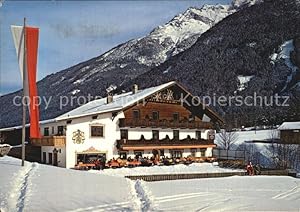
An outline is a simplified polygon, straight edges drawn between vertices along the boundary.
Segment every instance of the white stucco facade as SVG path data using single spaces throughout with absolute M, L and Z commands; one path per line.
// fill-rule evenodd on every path
M 98 115 L 97 119 L 94 119 L 90 116 L 76 119 L 72 120 L 72 123 L 67 125 L 66 136 L 66 167 L 69 168 L 76 166 L 76 154 L 86 152 L 97 152 L 106 154 L 106 159 L 112 158 L 118 154 L 116 147 L 116 142 L 120 137 L 119 128 L 117 123 L 119 118 L 122 117 L 123 119 L 122 113 L 113 118 L 111 113 L 107 113 Z M 91 137 L 91 126 L 103 126 L 104 132 L 102 137 Z M 74 143 L 73 136 L 73 132 L 76 132 L 78 129 L 84 133 L 84 139 L 83 143 L 78 144 Z
M 45 127 L 49 128 L 49 136 L 56 135 L 58 126 L 64 126 L 64 130 L 66 141 L 65 147 L 43 146 L 41 148 L 41 160 L 49 165 L 49 153 L 51 153 L 53 158 L 53 152 L 57 150 L 58 161 L 57 165 L 61 167 L 72 168 L 77 164 L 77 154 L 90 153 L 90 154 L 97 153 L 105 154 L 107 160 L 114 158 L 118 158 L 120 152 L 126 152 L 128 157 L 134 158 L 137 151 L 142 151 L 142 157 L 152 157 L 153 155 L 152 150 L 139 150 L 119 151 L 116 146 L 116 142 L 120 139 L 119 119 L 124 118 L 124 112 L 120 112 L 115 115 L 111 113 L 105 113 L 94 116 L 89 116 L 73 119 L 71 122 L 63 121 L 45 124 L 41 126 L 42 134 Z M 179 131 L 179 140 L 186 139 L 187 137 L 196 138 L 197 134 L 196 132 L 199 131 L 202 139 L 207 139 L 208 129 L 198 130 L 194 129 L 166 128 L 168 129 L 156 128 L 144 128 L 138 127 L 134 128 L 124 127 L 124 129 L 128 130 L 128 140 L 139 140 L 142 135 L 148 140 L 152 139 L 152 131 L 155 130 L 159 131 L 159 138 L 162 139 L 168 137 L 173 140 L 173 131 Z M 208 157 L 212 156 L 212 148 L 206 148 L 204 155 L 199 148 L 193 148 L 195 157 L 199 157 L 203 156 Z M 91 126 L 103 126 L 103 137 L 95 137 L 91 136 Z M 73 133 L 79 130 L 84 133 L 84 140 L 80 143 L 76 143 L 73 138 Z M 182 150 L 182 156 L 186 157 L 191 155 L 191 149 L 179 149 Z M 164 149 L 163 151 L 165 157 L 172 157 L 171 152 L 175 150 Z M 45 156 L 46 153 L 46 161 L 43 161 Z
M 42 146 L 41 149 L 41 161 L 46 164 L 48 164 L 53 165 L 54 159 L 54 153 L 56 150 L 57 154 L 57 166 L 62 167 L 66 167 L 66 148 L 64 147 L 60 147 L 46 146 Z M 49 159 L 50 155 L 51 154 L 52 159 L 52 163 L 50 164 L 50 162 L 51 160 Z M 44 159 L 44 155 L 45 153 L 45 157 Z
M 43 162 L 53 164 L 54 158 L 53 154 L 55 153 L 55 165 L 68 168 L 72 168 L 80 162 L 85 161 L 87 155 L 89 155 L 87 161 L 91 160 L 89 156 L 98 158 L 104 155 L 106 160 L 117 158 L 121 155 L 133 158 L 139 153 L 144 157 L 153 157 L 153 151 L 159 151 L 158 155 L 162 155 L 166 157 L 187 157 L 191 155 L 197 157 L 208 157 L 212 156 L 213 142 L 204 142 L 208 140 L 212 141 L 211 134 L 211 116 L 216 120 L 212 112 L 206 114 L 198 113 L 198 123 L 202 121 L 203 125 L 193 125 L 180 128 L 175 128 L 173 126 L 182 127 L 176 123 L 186 123 L 186 120 L 179 120 L 179 113 L 174 107 L 168 107 L 167 103 L 180 105 L 179 99 L 174 99 L 171 87 L 173 87 L 175 92 L 181 91 L 187 93 L 184 89 L 175 82 L 170 82 L 162 85 L 138 91 L 134 91 L 91 101 L 52 120 L 41 124 L 41 134 L 45 136 L 45 141 L 41 142 L 41 158 Z M 154 95 L 168 88 L 168 95 L 164 94 L 159 96 L 169 96 L 167 102 L 155 102 L 160 104 L 168 110 L 171 108 L 173 113 L 167 113 L 163 119 L 170 121 L 176 120 L 175 125 L 163 126 L 159 124 L 160 119 L 155 119 L 158 124 L 150 126 L 140 125 L 121 124 L 121 118 L 123 122 L 127 111 L 134 112 L 127 109 L 136 105 L 139 101 L 147 99 L 151 102 L 156 96 L 149 100 L 149 97 Z M 188 115 L 185 108 L 182 113 L 185 113 L 185 118 L 190 115 L 195 118 L 196 115 L 191 112 L 196 110 L 190 110 Z M 143 138 L 149 142 L 142 144 L 137 142 L 144 142 Z M 126 120 L 130 120 L 131 116 L 127 114 Z M 149 112 L 153 113 L 153 108 L 149 107 Z M 174 113 L 178 115 L 177 119 L 173 118 Z M 121 129 L 123 137 L 121 140 Z M 124 132 L 127 137 L 124 139 Z M 199 126 L 204 128 L 199 130 Z M 161 141 L 166 143 L 156 143 Z M 126 143 L 127 139 L 130 144 Z M 202 106 L 199 110 L 203 110 Z

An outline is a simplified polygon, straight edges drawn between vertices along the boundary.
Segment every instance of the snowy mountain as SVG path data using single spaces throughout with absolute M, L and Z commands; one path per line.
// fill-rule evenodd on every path
M 149 38 L 153 40 L 157 40 L 161 45 L 167 44 L 162 52 L 157 56 L 161 56 L 159 62 L 160 63 L 164 61 L 171 55 L 175 55 L 183 51 L 193 45 L 194 43 L 200 35 L 209 29 L 221 20 L 236 11 L 232 6 L 226 5 L 204 5 L 201 9 L 195 8 L 190 8 L 182 14 L 177 15 L 168 23 L 155 29 L 150 33 Z
M 255 93 L 269 98 L 277 93 L 290 96 L 289 107 L 221 107 L 216 104 L 215 109 L 224 116 L 228 124 L 243 125 L 268 124 L 280 123 L 284 120 L 295 120 L 300 119 L 300 71 L 300 33 L 299 0 L 270 0 L 263 2 L 259 0 L 235 0 L 229 5 L 206 5 L 201 8 L 189 8 L 183 13 L 176 16 L 165 25 L 157 27 L 147 36 L 121 44 L 102 55 L 46 77 L 38 82 L 39 95 L 45 99 L 40 107 L 42 120 L 53 118 L 86 102 L 75 98 L 81 96 L 104 96 L 108 91 L 121 92 L 130 88 L 134 82 L 144 88 L 172 80 L 176 80 L 183 84 L 193 93 L 200 96 L 209 95 L 231 95 L 251 96 Z M 14 96 L 21 95 L 21 90 L 17 92 L 0 97 L 1 112 L 0 110 L 1 127 L 20 124 L 21 118 L 21 107 L 12 106 Z M 61 97 L 75 100 L 60 107 Z M 46 106 L 45 102 L 51 99 L 50 104 Z
M 233 97 L 237 95 L 243 98 L 250 96 L 254 99 L 254 95 L 263 97 L 262 103 L 252 107 L 247 105 L 253 105 L 253 101 L 249 101 L 241 106 L 234 106 L 234 100 L 230 107 L 228 102 L 223 107 L 217 104 L 213 105 L 226 119 L 227 124 L 253 126 L 257 124 L 278 124 L 285 120 L 300 120 L 300 74 L 299 70 L 300 64 L 300 3 L 296 0 L 272 0 L 263 2 L 236 12 L 221 21 L 198 38 L 195 44 L 181 53 L 170 58 L 166 62 L 141 75 L 121 88 L 127 90 L 132 83 L 143 82 L 144 87 L 153 86 L 171 80 L 177 80 L 187 87 L 193 93 L 200 96 L 220 96 Z M 288 104 L 269 106 L 276 94 L 289 98 Z M 234 3 L 241 6 L 243 1 L 235 1 Z M 284 101 L 282 97 L 281 103 Z
M 38 82 L 39 95 L 49 99 L 51 96 L 51 101 L 49 107 L 45 108 L 45 103 L 41 108 L 41 119 L 47 119 L 52 118 L 78 106 L 78 101 L 73 102 L 66 107 L 59 108 L 59 96 L 86 96 L 89 94 L 93 96 L 104 96 L 108 88 L 116 88 L 159 65 L 164 62 L 169 58 L 191 47 L 202 34 L 224 18 L 238 10 L 240 6 L 244 5 L 235 1 L 230 5 L 206 5 L 201 8 L 189 8 L 183 13 L 176 16 L 167 23 L 154 29 L 151 33 L 144 37 L 137 39 L 133 39 L 114 48 L 104 54 L 69 68 L 48 76 Z M 11 126 L 20 123 L 21 108 L 12 105 L 12 100 L 15 95 L 21 95 L 21 90 L 17 92 L 0 97 L 1 113 L 0 111 L 1 122 L 0 126 Z M 251 0 L 246 1 L 253 2 Z

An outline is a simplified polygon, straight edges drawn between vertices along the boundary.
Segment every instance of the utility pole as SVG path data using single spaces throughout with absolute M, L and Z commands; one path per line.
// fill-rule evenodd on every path
M 22 114 L 22 157 L 22 166 L 24 166 L 25 160 L 25 146 L 26 126 L 26 105 L 24 101 L 26 101 L 25 92 L 25 86 L 26 88 L 25 80 L 27 64 L 25 63 L 27 62 L 26 59 L 26 18 L 24 17 L 23 35 L 24 41 L 23 46 L 24 44 L 24 51 L 23 68 L 23 89 Z

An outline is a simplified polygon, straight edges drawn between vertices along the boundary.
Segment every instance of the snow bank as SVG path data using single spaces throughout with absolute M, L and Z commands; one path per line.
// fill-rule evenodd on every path
M 143 167 L 127 168 L 109 169 L 105 169 L 101 171 L 90 170 L 90 172 L 108 175 L 113 176 L 117 176 L 124 177 L 122 176 L 144 175 L 165 174 L 170 174 L 191 173 L 211 173 L 228 172 L 245 171 L 243 170 L 232 169 L 226 168 L 221 168 L 217 166 L 215 166 L 211 163 L 194 163 L 187 166 L 187 165 L 182 164 L 167 166 L 163 166 Z
M 35 163 L 26 162 L 24 167 L 20 166 L 21 160 L 5 156 L 0 159 L 0 212 L 13 211 L 67 211 L 71 210 L 80 211 L 95 210 L 99 211 L 124 210 L 138 210 L 130 203 L 132 198 L 130 194 L 130 183 L 128 179 L 101 175 L 49 166 Z

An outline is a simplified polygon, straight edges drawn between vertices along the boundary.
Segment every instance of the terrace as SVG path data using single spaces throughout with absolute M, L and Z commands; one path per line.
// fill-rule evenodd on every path
M 31 139 L 31 144 L 34 146 L 50 146 L 61 147 L 66 146 L 66 136 L 44 136 L 41 138 L 37 138 Z
M 138 127 L 142 127 L 147 128 L 145 127 L 160 128 L 173 128 L 192 129 L 213 129 L 213 126 L 211 122 L 194 121 L 184 120 L 177 121 L 169 120 L 160 120 L 140 119 L 133 119 L 123 118 L 125 119 L 120 119 L 119 127 L 129 127 L 133 128 Z
M 165 139 L 157 140 L 151 139 L 147 140 L 145 139 L 133 140 L 129 140 L 125 139 L 117 140 L 117 149 L 128 150 L 151 149 L 173 149 L 194 148 L 202 148 L 213 147 L 217 146 L 215 145 L 213 140 L 195 139 L 189 138 L 188 138 L 180 140 L 178 139 Z

